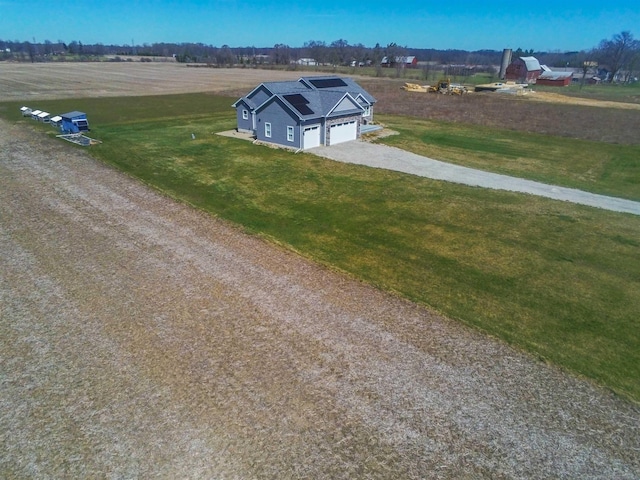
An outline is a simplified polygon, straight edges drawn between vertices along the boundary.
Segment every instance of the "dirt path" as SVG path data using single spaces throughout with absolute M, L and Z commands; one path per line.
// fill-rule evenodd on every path
M 0 120 L 0 478 L 328 478 L 640 478 L 640 409 L 596 388 L 433 313 L 318 266 L 158 194 L 86 156 L 83 151 L 17 129 Z

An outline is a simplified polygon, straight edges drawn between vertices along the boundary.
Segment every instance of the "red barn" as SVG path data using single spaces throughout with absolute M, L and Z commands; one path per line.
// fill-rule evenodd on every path
M 511 63 L 506 70 L 506 80 L 509 80 L 524 83 L 536 83 L 536 81 L 542 72 L 542 68 L 538 60 L 534 57 L 519 57 Z
M 381 67 L 393 67 L 402 66 L 402 68 L 417 68 L 418 61 L 416 56 L 396 56 L 394 60 L 386 56 L 381 60 Z
M 572 80 L 573 72 L 546 71 L 537 78 L 536 85 L 561 86 L 566 86 L 570 85 Z

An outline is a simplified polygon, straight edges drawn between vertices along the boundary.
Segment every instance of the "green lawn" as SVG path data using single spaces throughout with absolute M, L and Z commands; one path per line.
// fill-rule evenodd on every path
M 203 95 L 76 101 L 73 107 L 50 110 L 102 108 L 88 115 L 93 126 L 92 135 L 105 143 L 89 149 L 92 154 L 168 194 L 243 226 L 246 230 L 288 246 L 306 256 L 425 305 L 496 336 L 539 357 L 590 378 L 637 402 L 640 396 L 640 217 L 595 209 L 524 195 L 460 186 L 392 172 L 329 161 L 312 155 L 269 148 L 214 134 L 236 126 L 230 99 Z M 516 134 L 505 145 L 494 139 L 470 138 L 463 149 L 470 162 L 503 169 L 498 160 L 491 166 L 492 158 L 517 158 L 535 142 L 528 135 Z M 566 167 L 584 155 L 558 140 L 565 153 L 557 156 L 559 165 L 547 167 L 549 178 L 568 176 Z M 627 177 L 611 165 L 611 174 L 593 179 L 594 189 L 624 190 Z M 426 122 L 417 137 L 430 136 L 434 127 Z M 590 143 L 587 147 L 615 151 L 618 147 Z M 442 140 L 443 148 L 460 148 L 456 141 Z

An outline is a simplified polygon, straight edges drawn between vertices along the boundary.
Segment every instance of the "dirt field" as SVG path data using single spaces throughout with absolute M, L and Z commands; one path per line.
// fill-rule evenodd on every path
M 375 112 L 403 115 L 410 111 L 412 116 L 435 120 L 479 125 L 521 131 L 555 135 L 593 141 L 626 144 L 640 144 L 640 105 L 573 98 L 556 93 L 538 92 L 523 96 L 517 96 L 487 92 L 456 96 L 407 92 L 399 88 L 403 84 L 398 81 L 373 81 L 362 79 L 361 84 L 371 92 L 380 102 L 375 107 Z
M 0 478 L 317 478 L 610 478 L 640 478 L 640 408 L 425 309 L 386 294 L 314 264 L 165 197 L 88 157 L 84 151 L 0 122 Z
M 218 92 L 237 91 L 240 96 L 262 82 L 297 79 L 306 73 L 297 71 L 284 71 L 274 70 L 198 68 L 172 62 L 144 63 L 115 62 L 111 63 L 51 63 L 33 64 L 0 62 L 0 101 L 23 100 L 27 103 L 32 100 L 45 99 L 124 96 L 202 92 Z

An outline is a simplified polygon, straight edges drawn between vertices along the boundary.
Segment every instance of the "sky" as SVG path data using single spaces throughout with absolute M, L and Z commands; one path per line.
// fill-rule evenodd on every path
M 367 0 L 299 2 L 276 0 L 248 1 L 223 0 L 217 1 L 193 0 L 82 0 L 77 2 L 48 0 L 0 0 L 0 39 L 37 42 L 53 41 L 112 44 L 195 43 L 217 46 L 228 45 L 232 47 L 271 47 L 277 43 L 298 47 L 311 40 L 329 43 L 339 39 L 369 47 L 394 43 L 405 47 L 472 50 L 532 49 L 537 52 L 550 51 L 575 51 L 593 48 L 601 41 L 623 31 L 630 31 L 636 38 L 640 38 L 640 9 L 635 1 L 570 0 L 537 2 L 495 0 L 491 2 L 410 0 L 390 1 Z

